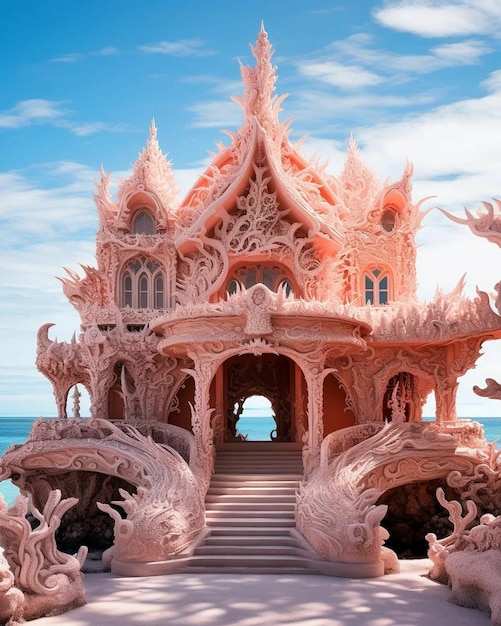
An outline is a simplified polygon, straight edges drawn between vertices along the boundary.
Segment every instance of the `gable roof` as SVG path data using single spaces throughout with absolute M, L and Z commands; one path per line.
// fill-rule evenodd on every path
M 244 92 L 242 98 L 233 98 L 241 106 L 244 116 L 243 124 L 236 133 L 229 133 L 231 140 L 230 146 L 219 146 L 219 153 L 214 156 L 210 165 L 198 179 L 177 210 L 177 224 L 176 247 L 185 254 L 195 247 L 200 236 L 208 233 L 219 220 L 222 211 L 229 211 L 234 208 L 237 197 L 245 194 L 255 167 L 266 167 L 270 177 L 270 187 L 276 192 L 278 200 L 288 211 L 287 219 L 302 226 L 309 236 L 317 238 L 320 246 L 333 252 L 340 249 L 342 240 L 337 209 L 339 202 L 335 192 L 321 172 L 302 157 L 298 150 L 289 140 L 289 123 L 279 121 L 280 106 L 286 95 L 280 97 L 274 94 L 277 77 L 276 68 L 270 63 L 273 54 L 265 29 L 261 27 L 256 44 L 252 49 L 257 64 L 253 68 L 241 65 Z

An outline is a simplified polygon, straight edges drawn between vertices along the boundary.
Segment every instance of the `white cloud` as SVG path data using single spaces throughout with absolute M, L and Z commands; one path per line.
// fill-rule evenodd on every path
M 241 109 L 234 103 L 230 101 L 210 101 L 195 104 L 188 107 L 188 110 L 194 113 L 194 119 L 191 124 L 192 127 L 199 128 L 211 128 L 213 127 L 221 129 L 235 128 L 242 123 L 242 116 Z
M 477 64 L 482 57 L 492 52 L 492 48 L 483 41 L 472 39 L 432 47 L 427 54 L 402 54 L 376 48 L 374 44 L 374 38 L 366 34 L 355 34 L 343 40 L 334 41 L 312 59 L 298 61 L 297 66 L 300 74 L 320 80 L 343 89 L 362 89 L 388 83 L 397 83 L 408 82 L 416 75 L 427 74 L 444 69 Z
M 382 8 L 376 8 L 373 12 L 373 17 L 383 26 L 397 30 L 410 33 L 424 37 L 445 37 L 493 34 L 498 37 L 501 27 L 501 4 L 499 0 L 459 0 L 455 1 L 447 0 L 392 0 L 385 3 Z
M 2 199 L 0 206 L 0 219 L 4 225 L 2 232 L 7 239 L 3 245 L 13 246 L 17 240 L 11 236 L 15 233 L 27 240 L 30 236 L 49 235 L 53 236 L 58 232 L 60 237 L 69 233 L 74 233 L 91 228 L 96 224 L 95 208 L 89 190 L 93 188 L 93 181 L 98 178 L 98 172 L 77 163 L 60 162 L 52 164 L 45 164 L 26 172 L 15 171 L 0 173 L 0 195 Z M 41 182 L 45 179 L 59 178 L 59 184 L 47 187 Z
M 429 104 L 433 99 L 432 95 L 424 93 L 414 97 L 412 94 L 400 96 L 388 93 L 379 94 L 375 93 L 352 94 L 344 96 L 337 94 L 332 94 L 317 90 L 304 90 L 295 98 L 293 104 L 287 108 L 290 114 L 304 126 L 309 125 L 309 132 L 326 134 L 327 129 L 324 123 L 319 130 L 319 122 L 329 121 L 345 128 L 344 118 L 348 117 L 353 120 L 355 110 L 359 118 L 365 119 L 366 123 L 374 119 L 375 114 L 379 119 L 379 112 L 384 109 L 389 112 L 393 109 L 415 106 L 421 104 Z M 352 128 L 347 128 L 345 133 L 349 133 Z
M 501 147 L 498 136 L 494 129 L 499 128 L 501 123 L 501 90 L 480 98 L 461 101 L 419 114 L 395 123 L 383 124 L 361 131 L 358 137 L 366 147 L 365 152 L 370 160 L 391 165 L 391 170 L 395 172 L 395 162 L 405 157 L 412 159 L 420 175 L 428 177 L 469 175 L 487 173 L 492 177 L 496 171 L 496 182 L 499 186 L 499 164 L 501 160 Z M 484 193 L 491 191 L 484 188 Z
M 498 70 L 493 72 L 485 81 L 484 80 L 481 84 L 488 92 L 492 93 L 501 92 L 501 70 Z
M 50 123 L 60 119 L 66 114 L 66 110 L 62 109 L 63 103 L 44 99 L 30 99 L 21 101 L 9 110 L 0 113 L 0 128 L 18 128 L 40 123 Z
M 220 94 L 226 95 L 230 97 L 243 91 L 242 81 L 240 79 L 230 80 L 226 80 L 214 75 L 205 74 L 203 75 L 187 75 L 181 78 L 181 82 L 188 84 L 203 85 L 204 91 L 209 91 Z
M 332 60 L 321 62 L 304 62 L 299 65 L 299 71 L 303 76 L 320 80 L 334 86 L 347 90 L 357 90 L 365 87 L 377 85 L 383 81 L 382 77 L 363 68 L 352 65 L 347 65 Z
M 486 54 L 492 52 L 492 49 L 483 42 L 476 40 L 467 40 L 465 41 L 445 44 L 432 48 L 432 51 L 437 60 L 444 63 L 443 67 L 465 65 L 463 64 L 471 65 L 477 63 L 480 58 Z
M 63 108 L 64 102 L 60 102 L 37 98 L 18 102 L 15 106 L 8 110 L 0 113 L 0 129 L 16 129 L 35 125 L 46 124 L 56 127 L 66 129 L 78 136 L 86 136 L 104 131 L 113 132 L 122 132 L 128 128 L 128 124 L 111 124 L 99 121 L 91 122 L 77 122 L 69 118 L 69 111 Z
M 49 60 L 52 63 L 73 63 L 83 59 L 85 55 L 78 53 L 67 53 Z
M 63 125 L 68 128 L 71 132 L 77 136 L 84 137 L 101 132 L 115 132 L 113 133 L 123 132 L 130 128 L 128 124 L 112 124 L 97 121 L 97 122 L 80 123 L 74 122 L 67 122 Z
M 3 244 L 1 292 L 12 294 L 3 310 L 1 334 L 5 367 L 14 366 L 9 355 L 15 354 L 15 368 L 5 393 L 5 402 L 15 404 L 16 393 L 22 393 L 22 386 L 14 388 L 16 377 L 26 377 L 38 406 L 53 405 L 49 387 L 38 374 L 31 375 L 25 365 L 28 358 L 33 363 L 36 329 L 45 322 L 57 322 L 51 336 L 67 340 L 79 325 L 78 316 L 63 296 L 60 284 L 52 276 L 63 275 L 62 266 L 78 269 L 79 262 L 93 264 L 94 234 L 97 224 L 96 210 L 92 201 L 93 182 L 99 173 L 76 162 L 58 162 L 29 170 L 0 173 L 1 216 Z M 382 177 L 399 178 L 408 156 L 415 164 L 414 199 L 435 193 L 439 197 L 427 203 L 427 208 L 436 204 L 460 213 L 464 204 L 472 208 L 481 200 L 501 195 L 499 168 L 501 149 L 495 130 L 501 126 L 501 73 L 500 69 L 483 82 L 486 95 L 457 102 L 392 122 L 359 128 L 357 134 L 364 159 Z M 467 269 L 467 294 L 473 295 L 476 284 L 488 292 L 498 280 L 501 252 L 495 246 L 473 236 L 468 229 L 452 223 L 436 210 L 425 218 L 425 228 L 419 233 L 418 274 L 420 298 L 431 299 L 436 285 L 450 291 Z M 415 96 L 401 97 L 388 94 L 352 95 L 345 99 L 311 91 L 301 94 L 303 110 L 299 119 L 321 121 L 320 136 L 309 139 L 304 149 L 332 159 L 328 170 L 336 175 L 342 168 L 346 146 L 326 138 L 327 123 L 337 123 L 340 107 L 406 106 Z M 476 369 L 462 379 L 458 402 L 460 415 L 500 414 L 496 403 L 477 402 L 470 389 L 473 384 L 482 385 L 487 376 L 498 377 L 499 348 L 489 346 Z M 230 128 L 241 124 L 240 108 L 232 102 L 201 102 L 190 109 L 195 115 L 195 126 L 204 127 Z M 36 101 L 18 109 L 28 119 L 50 119 L 52 106 Z M 469 44 L 434 48 L 433 54 L 458 61 L 462 57 L 467 58 Z M 185 193 L 203 169 L 175 170 Z M 19 335 L 19 319 L 23 320 L 23 335 Z M 366 52 L 359 45 L 360 56 Z
M 69 53 L 50 59 L 50 63 L 73 63 L 82 60 L 86 58 L 98 56 L 113 56 L 119 54 L 119 50 L 116 48 L 111 46 L 107 46 L 102 48 L 102 49 L 86 53 Z
M 119 54 L 119 50 L 116 48 L 111 46 L 107 46 L 94 53 L 97 56 L 113 56 Z
M 182 39 L 184 40 L 170 41 L 163 41 L 153 44 L 140 45 L 138 48 L 141 52 L 148 53 L 157 53 L 180 57 L 201 56 L 209 56 L 215 54 L 214 51 L 204 48 L 204 42 L 199 39 Z

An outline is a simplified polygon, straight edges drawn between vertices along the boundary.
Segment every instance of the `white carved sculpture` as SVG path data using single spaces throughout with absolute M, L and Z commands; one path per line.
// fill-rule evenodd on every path
M 55 615 L 85 604 L 85 595 L 82 575 L 80 571 L 88 550 L 82 546 L 75 557 L 60 552 L 56 547 L 55 536 L 64 513 L 75 504 L 76 499 L 69 498 L 62 501 L 60 491 L 51 491 L 42 513 L 32 505 L 31 498 L 18 497 L 15 505 L 8 510 L 4 500 L 0 496 L 0 620 L 3 624 L 12 619 L 16 623 L 48 615 Z M 27 512 L 33 516 L 35 524 L 33 528 L 26 516 Z
M 135 427 L 125 424 L 120 428 L 105 420 L 76 419 L 38 420 L 34 425 L 28 441 L 22 448 L 12 446 L 3 458 L 2 479 L 17 471 L 26 473 L 26 480 L 32 490 L 40 496 L 47 491 L 47 477 L 35 469 L 49 464 L 60 472 L 62 477 L 60 484 L 64 488 L 64 480 L 72 481 L 70 472 L 85 468 L 87 472 L 94 471 L 103 476 L 115 476 L 130 485 L 131 491 L 119 490 L 121 499 L 112 503 L 122 508 L 126 515 L 125 519 L 107 503 L 98 503 L 98 507 L 111 515 L 115 523 L 115 542 L 112 550 L 114 559 L 131 563 L 168 560 L 184 551 L 204 528 L 203 488 L 197 481 L 190 467 L 196 465 L 197 459 L 192 434 L 168 424 L 143 424 L 144 435 Z M 93 493 L 82 491 L 79 496 L 85 501 L 92 501 Z M 91 491 L 94 487 L 94 482 L 89 479 L 84 483 Z M 152 440 L 152 433 L 160 443 Z M 67 492 L 72 490 L 68 481 Z
M 433 532 L 426 537 L 429 543 L 429 556 L 434 565 L 430 573 L 431 578 L 443 583 L 448 583 L 451 588 L 451 601 L 459 605 L 471 608 L 477 608 L 489 612 L 493 626 L 501 626 L 501 592 L 499 582 L 501 578 L 501 515 L 495 516 L 491 514 L 482 515 L 478 521 L 478 507 L 471 499 L 465 502 L 467 511 L 463 517 L 461 503 L 457 501 L 446 501 L 443 490 L 438 490 L 437 495 L 438 500 L 449 512 L 450 519 L 453 525 L 452 535 L 439 540 Z

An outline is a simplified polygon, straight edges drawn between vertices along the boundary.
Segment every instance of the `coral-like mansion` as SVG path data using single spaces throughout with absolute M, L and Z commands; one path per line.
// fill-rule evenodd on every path
M 80 517 L 95 515 L 95 502 L 116 521 L 112 565 L 116 572 L 135 573 L 166 571 L 164 565 L 186 554 L 207 534 L 206 497 L 220 452 L 228 445 L 246 447 L 238 428 L 243 405 L 250 396 L 263 396 L 270 401 L 276 426 L 270 436 L 271 455 L 284 444 L 299 450 L 304 472 L 295 503 L 294 528 L 318 562 L 334 564 L 332 573 L 378 576 L 384 569 L 385 514 L 393 507 L 392 496 L 383 502 L 383 495 L 412 483 L 443 482 L 455 471 L 470 475 L 488 456 L 480 425 L 456 419 L 455 400 L 459 377 L 475 365 L 483 342 L 501 336 L 501 319 L 482 292 L 471 301 L 458 290 L 422 304 L 416 300 L 416 234 L 424 214 L 412 197 L 412 168 L 407 164 L 400 180 L 382 184 L 364 162 L 351 138 L 342 172 L 335 176 L 314 161 L 305 159 L 289 138 L 290 127 L 278 118 L 283 98 L 275 96 L 276 70 L 266 32 L 262 28 L 254 48 L 255 67 L 242 67 L 243 95 L 236 100 L 243 110 L 243 124 L 219 150 L 183 200 L 178 200 L 175 174 L 158 146 L 155 124 L 129 178 L 121 181 L 116 199 L 109 192 L 110 175 L 102 173 L 95 197 L 100 223 L 96 241 L 97 268 L 85 266 L 83 278 L 72 271 L 63 281 L 64 293 L 81 316 L 81 335 L 70 343 L 49 340 L 47 323 L 39 332 L 37 366 L 53 385 L 60 420 L 39 422 L 28 443 L 7 455 L 7 473 L 42 502 L 49 487 L 87 493 Z M 91 403 L 91 420 L 65 419 L 69 392 L 78 384 L 87 388 Z M 431 392 L 436 398 L 436 422 L 422 423 L 422 407 Z M 119 516 L 112 501 L 124 509 Z M 82 471 L 93 480 L 81 481 Z

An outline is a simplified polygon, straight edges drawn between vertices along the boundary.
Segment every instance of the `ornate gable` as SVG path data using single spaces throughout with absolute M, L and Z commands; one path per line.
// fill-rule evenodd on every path
M 267 167 L 270 179 L 269 187 L 275 193 L 280 204 L 287 207 L 289 222 L 301 224 L 310 236 L 318 235 L 323 242 L 322 247 L 337 251 L 341 246 L 340 226 L 337 213 L 339 205 L 335 191 L 328 180 L 313 164 L 306 161 L 289 141 L 289 123 L 279 121 L 280 106 L 285 97 L 274 95 L 276 79 L 276 68 L 271 64 L 272 52 L 266 31 L 262 27 L 252 51 L 256 60 L 255 67 L 240 66 L 245 90 L 243 96 L 234 100 L 242 107 L 244 118 L 243 126 L 235 133 L 228 133 L 232 140 L 229 146 L 219 146 L 219 153 L 215 155 L 210 166 L 194 185 L 177 211 L 178 225 L 176 240 L 177 247 L 184 255 L 195 248 L 199 237 L 210 232 L 223 213 L 234 210 L 237 198 L 246 192 L 256 168 Z

